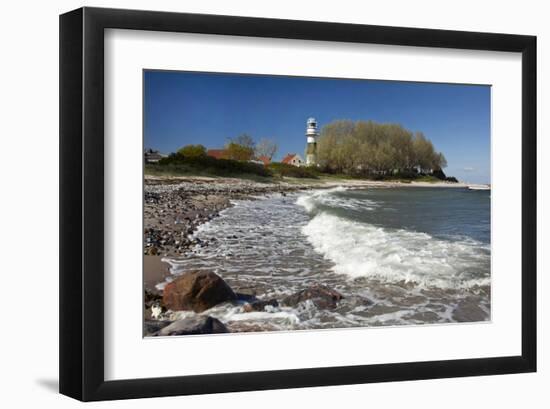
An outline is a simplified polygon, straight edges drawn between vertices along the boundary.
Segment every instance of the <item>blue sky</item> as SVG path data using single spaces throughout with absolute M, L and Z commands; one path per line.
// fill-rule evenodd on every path
M 246 132 L 257 141 L 264 137 L 275 140 L 280 147 L 275 159 L 279 160 L 288 153 L 298 153 L 303 156 L 306 140 L 305 133 L 307 117 L 316 117 L 320 127 L 336 119 L 367 120 L 398 123 L 410 130 L 423 132 L 446 157 L 448 162 L 445 172 L 461 180 L 478 183 L 490 183 L 490 86 L 467 85 L 296 77 L 185 72 L 173 71 L 144 71 L 144 141 L 145 147 L 157 149 L 164 153 L 172 152 L 187 144 L 202 144 L 208 148 L 220 148 L 232 137 Z

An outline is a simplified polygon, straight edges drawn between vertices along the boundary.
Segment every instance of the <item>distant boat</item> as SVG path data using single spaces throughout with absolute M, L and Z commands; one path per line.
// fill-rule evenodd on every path
M 478 184 L 474 185 L 467 185 L 468 189 L 473 190 L 491 190 L 491 187 L 488 185 L 483 185 Z

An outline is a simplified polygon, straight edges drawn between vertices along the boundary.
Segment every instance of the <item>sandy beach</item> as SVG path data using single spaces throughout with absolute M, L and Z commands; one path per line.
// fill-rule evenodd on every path
M 144 255 L 143 261 L 144 263 L 144 289 L 149 292 L 154 293 L 159 293 L 155 286 L 159 283 L 165 281 L 170 274 L 170 265 L 167 263 L 162 261 L 162 257 L 158 256 L 154 256 Z

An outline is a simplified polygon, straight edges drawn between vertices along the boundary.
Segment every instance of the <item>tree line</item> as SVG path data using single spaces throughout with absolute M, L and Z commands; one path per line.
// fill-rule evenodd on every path
M 231 176 L 238 177 L 249 176 L 275 177 L 318 178 L 318 170 L 313 168 L 296 167 L 287 164 L 272 162 L 265 166 L 263 161 L 259 162 L 262 157 L 267 157 L 271 162 L 278 149 L 277 143 L 269 139 L 263 137 L 257 144 L 249 134 L 242 134 L 233 138 L 229 138 L 223 149 L 223 155 L 209 156 L 207 148 L 201 144 L 189 144 L 180 148 L 155 164 L 147 164 L 145 169 L 153 174 L 185 174 Z
M 317 145 L 317 160 L 320 167 L 328 171 L 351 174 L 375 175 L 401 174 L 421 172 L 426 173 L 438 171 L 447 166 L 447 161 L 442 153 L 436 151 L 431 141 L 420 132 L 412 132 L 397 124 L 389 123 L 385 124 L 369 121 L 336 120 L 324 126 L 321 131 Z
M 247 161 L 260 158 L 261 156 L 266 157 L 271 161 L 277 152 L 278 146 L 275 142 L 267 138 L 262 138 L 257 144 L 251 136 L 245 133 L 233 138 L 229 138 L 228 142 L 224 145 L 224 159 L 228 159 L 242 161 Z M 207 148 L 200 144 L 198 145 L 187 145 L 181 148 L 176 153 L 189 158 L 194 157 L 203 157 L 207 155 Z

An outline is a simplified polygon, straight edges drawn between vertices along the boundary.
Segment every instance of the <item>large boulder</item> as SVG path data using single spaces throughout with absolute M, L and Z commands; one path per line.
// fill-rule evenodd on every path
M 206 334 L 225 333 L 229 332 L 225 325 L 217 319 L 210 316 L 197 316 L 188 317 L 174 322 L 169 325 L 162 328 L 153 335 L 158 336 L 187 335 L 200 334 Z
M 340 300 L 344 298 L 342 294 L 326 286 L 317 284 L 288 296 L 282 300 L 282 304 L 293 307 L 307 300 L 311 300 L 317 308 L 328 309 L 335 308 Z
M 195 271 L 186 273 L 166 285 L 163 294 L 163 303 L 166 308 L 173 310 L 192 310 L 196 312 L 202 312 L 221 303 L 236 300 L 237 296 L 225 281 L 219 276 L 213 272 Z

